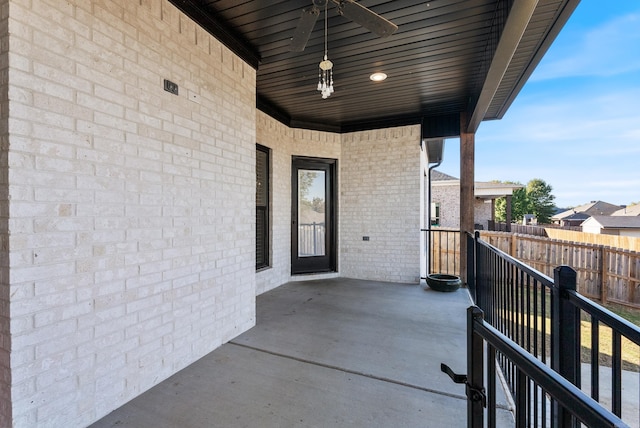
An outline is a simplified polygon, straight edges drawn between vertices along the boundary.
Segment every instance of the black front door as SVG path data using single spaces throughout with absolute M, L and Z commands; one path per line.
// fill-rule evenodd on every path
M 324 272 L 336 271 L 336 190 L 336 160 L 329 159 L 294 157 L 292 167 L 292 274 Z

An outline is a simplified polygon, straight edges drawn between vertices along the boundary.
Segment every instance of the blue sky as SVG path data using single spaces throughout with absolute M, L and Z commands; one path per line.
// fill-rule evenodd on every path
M 582 0 L 579 5 L 502 120 L 482 122 L 476 136 L 476 181 L 504 180 L 525 183 L 537 177 L 552 185 L 558 207 L 577 206 L 597 199 L 620 205 L 640 201 L 640 2 L 636 0 L 619 0 L 607 2 L 592 0 Z M 444 163 L 437 169 L 459 178 L 459 139 L 445 142 Z

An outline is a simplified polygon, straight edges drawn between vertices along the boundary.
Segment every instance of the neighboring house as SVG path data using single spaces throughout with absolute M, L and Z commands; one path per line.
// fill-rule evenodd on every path
M 640 216 L 593 216 L 582 223 L 582 231 L 589 233 L 633 237 L 640 237 Z
M 563 226 L 579 226 L 587 219 L 592 216 L 608 216 L 621 209 L 620 206 L 601 201 L 590 201 L 592 202 L 556 214 L 551 219 L 553 223 Z
M 640 216 L 640 203 L 633 205 L 624 207 L 618 210 L 611 214 L 613 216 Z
M 563 227 L 574 227 L 579 226 L 586 220 L 591 217 L 590 215 L 582 212 L 574 212 L 571 210 L 562 213 L 556 216 L 552 217 L 552 223 L 561 225 Z
M 431 201 L 431 226 L 459 229 L 460 225 L 459 199 L 460 195 L 460 179 L 433 169 L 431 173 L 432 196 Z M 522 185 L 488 182 L 475 182 L 474 189 L 475 201 L 474 222 L 477 229 L 487 230 L 489 221 L 495 221 L 495 200 L 501 197 L 511 197 L 513 191 L 523 187 Z M 428 179 L 426 178 L 425 192 L 429 191 Z

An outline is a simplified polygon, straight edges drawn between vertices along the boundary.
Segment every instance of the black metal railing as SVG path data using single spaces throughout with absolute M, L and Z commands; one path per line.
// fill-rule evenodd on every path
M 611 390 L 611 410 L 615 414 L 624 418 L 635 416 L 635 426 L 640 425 L 640 402 L 636 401 L 630 410 L 623 405 L 623 376 L 629 376 L 633 373 L 637 374 L 640 363 L 636 358 L 636 366 L 634 371 L 623 369 L 630 362 L 621 348 L 624 342 L 628 350 L 630 345 L 638 350 L 640 346 L 640 331 L 637 326 L 607 309 L 596 304 L 573 290 L 567 290 L 565 299 L 572 307 L 578 308 L 580 320 L 586 317 L 589 327 L 588 334 L 590 335 L 591 347 L 588 359 L 590 363 L 590 383 L 589 388 L 594 399 L 599 400 L 607 397 L 602 395 L 602 390 Z M 612 346 L 611 359 L 607 363 L 605 370 L 609 371 L 610 385 L 605 385 L 600 374 L 602 366 L 600 362 L 601 352 L 600 339 L 603 328 L 609 331 Z M 632 386 L 637 393 L 639 386 L 638 380 L 635 379 Z M 565 346 L 561 341 L 559 346 Z M 633 391 L 627 391 L 628 395 Z
M 513 367 L 515 383 L 512 391 L 515 405 L 515 424 L 516 428 L 545 426 L 574 427 L 579 422 L 588 427 L 622 427 L 627 426 L 624 422 L 559 374 L 527 352 L 497 329 L 484 320 L 483 311 L 477 307 L 472 305 L 467 311 L 467 346 L 468 350 L 467 371 L 468 375 L 458 375 L 452 372 L 450 368 L 443 364 L 440 368 L 456 382 L 465 384 L 468 401 L 468 428 L 478 428 L 487 426 L 492 428 L 496 426 L 497 418 L 496 412 L 497 392 L 500 386 L 497 382 L 495 360 L 498 355 Z M 555 413 L 546 413 L 542 407 L 535 404 L 548 402 L 548 407 L 556 410 Z M 566 420 L 558 419 L 553 420 L 554 414 L 556 418 L 566 415 Z M 485 419 L 485 406 L 488 410 Z
M 622 369 L 624 363 L 639 371 L 640 329 L 628 321 L 580 295 L 576 290 L 576 272 L 568 266 L 556 267 L 553 280 L 481 240 L 477 232 L 468 245 L 468 252 L 472 252 L 475 263 L 473 282 L 469 286 L 476 303 L 484 311 L 485 321 L 544 365 L 549 367 L 577 387 L 581 388 L 583 364 L 590 375 L 589 385 L 585 388 L 592 398 L 606 406 L 611 412 L 633 426 L 638 426 L 640 404 L 637 397 L 638 380 L 635 380 L 635 394 L 631 400 L 623 401 L 622 392 L 623 377 L 638 375 Z M 533 382 L 527 388 L 527 413 L 530 417 L 526 426 L 576 427 L 576 415 L 547 397 L 548 392 Z M 513 397 L 521 397 L 522 368 L 517 361 L 502 352 L 498 352 L 496 358 Z M 622 350 L 622 342 L 632 349 L 628 358 Z M 582 337 L 587 337 L 590 344 L 582 346 Z M 603 344 L 611 342 L 610 350 Z
M 434 228 L 420 230 L 425 233 L 426 257 L 425 263 L 426 265 L 426 275 L 436 273 L 460 276 L 460 238 L 461 234 L 459 230 L 455 230 Z

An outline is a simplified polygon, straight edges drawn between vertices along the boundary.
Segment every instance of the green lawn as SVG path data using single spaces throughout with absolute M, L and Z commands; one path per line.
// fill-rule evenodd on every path
M 627 307 L 620 305 L 612 304 L 608 304 L 604 306 L 611 311 L 624 318 L 636 325 L 640 327 L 640 310 Z
M 640 372 L 640 347 L 623 337 L 622 344 L 623 369 L 636 372 Z M 611 362 L 612 336 L 611 329 L 601 325 L 599 335 L 601 353 L 600 358 L 600 363 L 606 366 L 610 366 Z M 618 305 L 611 305 L 607 304 L 605 307 L 625 319 L 640 327 L 640 310 L 636 310 Z M 589 351 L 591 347 L 590 326 L 589 322 L 582 321 L 582 359 L 589 361 Z

